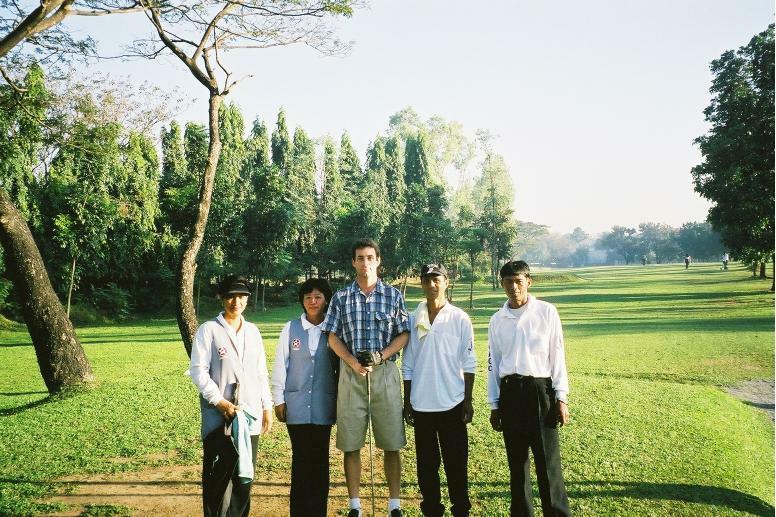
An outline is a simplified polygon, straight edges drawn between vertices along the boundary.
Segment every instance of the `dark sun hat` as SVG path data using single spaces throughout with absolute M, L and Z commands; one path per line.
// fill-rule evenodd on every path
M 220 283 L 218 287 L 218 294 L 222 297 L 234 295 L 250 295 L 251 293 L 248 287 L 246 278 L 244 276 L 232 275 L 227 275 Z

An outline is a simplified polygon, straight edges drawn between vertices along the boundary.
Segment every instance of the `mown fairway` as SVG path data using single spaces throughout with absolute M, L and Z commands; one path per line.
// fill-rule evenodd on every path
M 734 514 L 774 515 L 774 426 L 764 413 L 731 397 L 720 388 L 748 379 L 774 379 L 774 301 L 769 282 L 750 279 L 750 273 L 736 266 L 723 273 L 717 264 L 694 264 L 688 272 L 680 265 L 583 269 L 561 283 L 550 278 L 533 286 L 532 293 L 557 305 L 564 321 L 571 388 L 572 424 L 561 431 L 563 461 L 572 508 L 577 514 L 664 515 Z M 172 318 L 78 330 L 100 383 L 96 390 L 63 398 L 47 398 L 25 328 L 0 334 L 0 482 L 0 514 L 39 513 L 55 509 L 38 503 L 43 494 L 67 488 L 52 482 L 67 474 L 139 469 L 150 465 L 197 464 L 200 456 L 196 392 L 184 372 L 188 363 Z M 500 435 L 490 430 L 485 399 L 486 331 L 489 317 L 503 302 L 505 297 L 486 286 L 476 287 L 474 319 L 480 364 L 476 387 L 476 414 L 470 433 L 470 476 L 474 515 L 504 515 L 508 513 L 508 472 Z M 285 429 L 280 424 L 261 445 L 259 479 L 288 482 L 289 446 Z M 295 306 L 247 316 L 261 328 L 271 362 L 281 325 L 299 312 Z M 412 432 L 404 456 L 404 493 L 416 495 Z M 341 460 L 338 454 L 332 458 L 333 482 L 342 482 Z M 454 301 L 465 308 L 469 289 L 459 285 Z M 413 309 L 419 298 L 419 289 L 410 287 L 408 306 Z M 419 515 L 416 508 L 408 507 L 407 515 Z M 330 505 L 331 511 L 340 511 L 339 503 Z

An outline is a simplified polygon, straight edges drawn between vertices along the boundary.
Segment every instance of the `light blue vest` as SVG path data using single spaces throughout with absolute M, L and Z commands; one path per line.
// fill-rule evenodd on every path
M 291 321 L 289 332 L 289 360 L 284 393 L 287 415 L 287 424 L 305 424 L 334 425 L 336 418 L 336 402 L 337 380 L 335 379 L 331 354 L 327 345 L 328 334 L 322 332 L 315 355 L 311 356 L 308 345 L 308 336 L 302 325 L 301 318 Z

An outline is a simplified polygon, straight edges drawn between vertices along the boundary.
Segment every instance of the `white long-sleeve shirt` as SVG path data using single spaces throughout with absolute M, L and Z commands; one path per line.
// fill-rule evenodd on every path
M 488 330 L 489 361 L 488 368 L 488 400 L 493 410 L 498 408 L 501 378 L 513 374 L 537 377 L 550 377 L 557 399 L 567 402 L 569 389 L 565 358 L 564 342 L 561 322 L 556 308 L 551 304 L 537 299 L 530 294 L 527 303 L 518 309 L 510 309 L 507 301 L 491 318 Z
M 417 308 L 410 316 L 410 339 L 402 354 L 402 372 L 404 380 L 412 381 L 410 402 L 414 410 L 424 412 L 439 412 L 451 409 L 463 401 L 465 393 L 464 373 L 476 373 L 476 357 L 473 344 L 473 330 L 470 318 L 464 311 L 447 302 L 435 317 L 432 325 L 429 320 L 426 301 L 419 303 Z
M 276 406 L 285 403 L 284 393 L 290 353 L 289 348 L 289 335 L 291 322 L 289 321 L 284 326 L 281 331 L 276 349 L 275 358 L 271 380 L 273 401 Z M 315 356 L 318 347 L 321 334 L 321 324 L 315 325 L 309 322 L 306 317 L 306 313 L 301 315 L 302 328 L 306 331 L 308 339 L 308 347 L 311 357 Z
M 245 407 L 258 417 L 251 425 L 250 434 L 257 434 L 261 431 L 262 409 L 272 409 L 272 404 L 264 345 L 258 327 L 241 317 L 240 331 L 236 331 L 224 320 L 222 312 L 215 320 L 206 321 L 198 328 L 193 344 L 189 371 L 193 382 L 209 406 L 201 408 L 203 412 L 203 437 L 224 421 L 214 406 L 224 399 L 232 399 L 234 395 L 234 388 L 240 376 L 239 405 Z M 241 367 L 242 372 L 236 372 L 233 366 Z

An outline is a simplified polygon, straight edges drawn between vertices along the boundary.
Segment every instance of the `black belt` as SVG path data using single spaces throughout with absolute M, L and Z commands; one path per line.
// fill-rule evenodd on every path
M 501 383 L 506 384 L 522 382 L 529 382 L 533 380 L 538 380 L 542 381 L 550 379 L 547 377 L 538 377 L 528 376 L 517 374 L 512 374 L 501 378 Z

